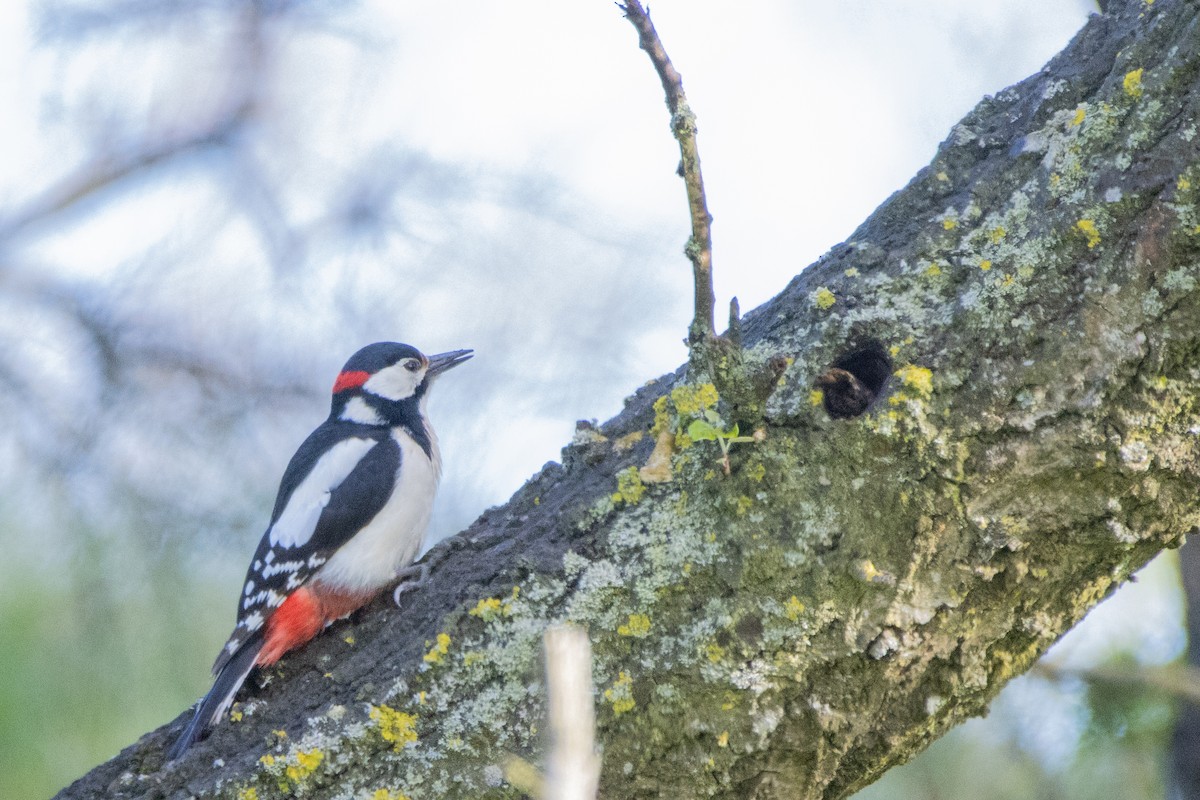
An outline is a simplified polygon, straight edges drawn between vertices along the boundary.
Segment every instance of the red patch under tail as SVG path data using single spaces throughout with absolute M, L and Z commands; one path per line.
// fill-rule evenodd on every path
M 334 591 L 315 583 L 300 588 L 286 598 L 267 621 L 265 641 L 255 663 L 260 666 L 268 666 L 278 661 L 285 653 L 310 641 L 329 622 L 348 615 L 370 601 L 378 592 L 346 594 Z

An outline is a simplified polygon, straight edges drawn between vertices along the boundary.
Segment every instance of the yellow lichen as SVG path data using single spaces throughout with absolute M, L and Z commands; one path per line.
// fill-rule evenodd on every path
M 784 612 L 786 617 L 793 622 L 798 621 L 800 615 L 804 612 L 805 608 L 804 604 L 793 594 L 784 604 Z
M 286 777 L 295 784 L 314 772 L 322 762 L 324 758 L 324 754 L 318 747 L 308 751 L 296 751 L 295 756 L 295 763 L 287 766 L 285 770 Z
M 268 768 L 274 765 L 276 760 L 274 755 L 270 754 L 265 754 L 259 758 L 259 763 Z
M 942 274 L 942 270 L 936 261 L 930 263 L 930 265 L 925 269 L 924 274 L 929 277 L 935 277 Z
M 988 232 L 989 241 L 993 244 L 998 244 L 1004 240 L 1007 234 L 1007 230 L 1002 226 L 996 226 Z
M 742 495 L 737 498 L 735 510 L 738 515 L 743 515 L 749 511 L 753 504 L 753 500 L 749 496 Z
M 616 681 L 604 693 L 605 700 L 611 704 L 614 714 L 618 716 L 631 710 L 636 707 L 636 702 L 632 696 L 632 678 L 627 672 L 621 671 Z
M 348 634 L 343 637 L 344 642 L 350 645 L 354 645 L 356 641 L 354 636 L 352 634 Z
M 655 414 L 654 421 L 651 427 L 651 433 L 656 436 L 670 428 L 670 415 L 668 409 L 668 397 L 664 395 L 657 398 L 652 406 Z
M 816 307 L 821 310 L 827 310 L 833 306 L 836 302 L 836 297 L 833 292 L 826 287 L 819 287 L 813 295 L 813 302 Z
M 718 746 L 723 748 L 728 746 L 729 733 L 726 729 L 718 736 L 717 741 Z
M 417 741 L 416 724 L 418 718 L 414 715 L 399 711 L 386 705 L 371 706 L 369 716 L 376 724 L 381 738 L 393 745 L 394 750 L 398 752 L 408 745 Z
M 487 660 L 487 656 L 485 653 L 477 651 L 470 651 L 465 653 L 464 653 L 462 662 L 464 667 L 470 667 Z
M 678 414 L 682 416 L 692 416 L 715 406 L 719 400 L 719 395 L 714 384 L 709 383 L 694 385 L 681 385 L 671 391 L 670 396 Z
M 258 796 L 256 788 L 252 787 L 246 787 L 239 790 L 237 794 L 237 800 L 258 800 Z
M 1139 98 L 1143 95 L 1144 91 L 1142 84 L 1142 80 L 1144 69 L 1143 67 L 1127 72 L 1123 80 L 1123 89 L 1128 96 L 1135 98 Z
M 468 612 L 470 616 L 478 617 L 486 622 L 491 620 L 501 613 L 502 609 L 502 601 L 498 598 L 484 598 L 479 601 L 474 608 Z
M 1082 124 L 1086 118 L 1086 108 L 1082 105 L 1077 108 L 1074 116 L 1071 122 L 1072 126 L 1078 126 Z
M 818 389 L 810 390 L 809 399 L 810 404 L 814 407 L 820 406 L 824 401 L 824 394 L 822 390 Z
M 1176 186 L 1178 191 L 1188 191 L 1191 187 L 1191 183 L 1189 179 L 1181 175 L 1177 180 Z
M 229 717 L 230 721 L 236 723 L 242 721 L 244 715 L 243 711 L 238 708 L 232 708 L 229 713 Z
M 724 659 L 726 655 L 726 649 L 715 642 L 711 642 L 705 646 L 705 656 L 710 663 L 718 663 Z
M 847 277 L 857 277 L 859 274 L 859 269 L 852 267 L 844 270 L 844 275 Z
M 988 271 L 992 268 L 993 262 L 988 259 L 982 259 L 979 264 L 979 268 L 983 271 Z
M 1076 227 L 1086 238 L 1088 248 L 1092 249 L 1101 242 L 1101 237 L 1094 221 L 1090 219 L 1081 219 L 1076 222 Z
M 766 468 L 763 463 L 759 462 L 745 471 L 746 477 L 753 481 L 761 483 L 766 474 Z
M 952 230 L 956 228 L 958 224 L 956 219 L 950 218 L 946 218 L 942 220 L 942 225 L 945 230 Z
M 854 565 L 855 574 L 862 580 L 870 582 L 874 581 L 883 574 L 869 559 L 862 559 Z
M 411 800 L 408 796 L 400 792 L 394 792 L 388 789 L 382 788 L 377 790 L 371 795 L 371 800 Z
M 646 493 L 646 486 L 642 481 L 637 467 L 630 466 L 617 474 L 617 491 L 610 496 L 613 503 L 624 502 L 630 505 L 638 503 Z
M 904 386 L 915 391 L 924 398 L 930 396 L 932 392 L 932 372 L 927 368 L 909 364 L 897 370 L 896 374 Z
M 620 636 L 627 637 L 642 638 L 649 634 L 651 626 L 651 620 L 647 615 L 634 613 L 628 616 L 628 621 L 618 627 L 617 632 Z
M 439 633 L 436 638 L 436 643 L 423 657 L 424 661 L 428 663 L 439 663 L 443 656 L 447 654 L 451 639 L 449 635 L 445 633 Z

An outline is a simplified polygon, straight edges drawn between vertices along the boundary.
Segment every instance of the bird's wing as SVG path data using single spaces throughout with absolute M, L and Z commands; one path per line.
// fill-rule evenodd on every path
M 289 594 L 305 584 L 333 553 L 359 531 L 384 507 L 391 493 L 400 462 L 400 448 L 387 430 L 328 421 L 309 436 L 292 458 L 282 480 L 270 525 L 261 539 L 248 570 L 239 605 L 237 625 L 213 667 L 216 673 L 250 635 L 262 628 L 267 619 Z

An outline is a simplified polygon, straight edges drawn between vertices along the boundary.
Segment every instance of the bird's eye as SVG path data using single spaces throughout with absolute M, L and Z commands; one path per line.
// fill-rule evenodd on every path
M 420 367 L 420 362 L 416 359 L 409 359 L 404 362 L 404 366 L 408 371 L 413 372 L 417 371 Z

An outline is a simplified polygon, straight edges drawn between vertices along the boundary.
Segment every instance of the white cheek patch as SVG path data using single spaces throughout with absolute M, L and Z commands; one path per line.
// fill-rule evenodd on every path
M 322 456 L 302 482 L 292 493 L 283 511 L 268 533 L 270 546 L 292 548 L 304 545 L 311 538 L 321 513 L 329 501 L 332 490 L 341 484 L 371 448 L 378 443 L 372 439 L 353 438 L 339 442 Z
M 425 374 L 425 369 L 421 368 L 414 372 L 406 369 L 403 361 L 384 369 L 371 376 L 363 385 L 364 390 L 390 400 L 401 400 L 412 396 L 423 379 Z
M 384 422 L 375 410 L 368 405 L 361 397 L 353 397 L 347 403 L 340 416 L 341 420 L 369 425 L 380 425 Z

